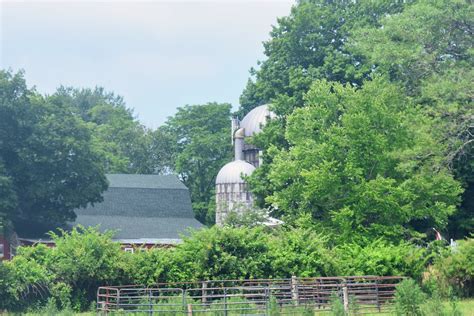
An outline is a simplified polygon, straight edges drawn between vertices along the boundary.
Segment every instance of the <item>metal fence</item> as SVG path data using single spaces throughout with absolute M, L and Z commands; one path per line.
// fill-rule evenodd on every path
M 99 315 L 130 313 L 142 315 L 237 315 L 312 314 L 316 311 L 322 312 L 329 311 L 335 300 L 339 301 L 341 306 L 347 311 L 351 310 L 357 313 L 389 311 L 389 303 L 393 300 L 396 286 L 403 278 L 399 277 L 355 276 L 351 277 L 329 277 L 276 279 L 232 280 L 218 280 L 194 282 L 172 283 L 160 283 L 153 287 L 125 286 L 99 287 L 97 294 L 97 308 Z

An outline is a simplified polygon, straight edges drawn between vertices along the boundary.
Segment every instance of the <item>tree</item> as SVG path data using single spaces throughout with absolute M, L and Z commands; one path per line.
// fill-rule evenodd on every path
M 287 118 L 294 110 L 304 105 L 304 96 L 314 81 L 320 79 L 351 84 L 358 87 L 362 85 L 363 80 L 369 78 L 372 71 L 372 65 L 363 54 L 358 54 L 348 50 L 347 43 L 355 30 L 370 26 L 380 26 L 379 20 L 383 17 L 402 11 L 407 2 L 381 1 L 335 1 L 315 0 L 313 1 L 301 1 L 293 7 L 289 16 L 280 19 L 270 34 L 270 40 L 264 43 L 264 52 L 267 57 L 265 61 L 259 63 L 259 70 L 251 69 L 251 77 L 241 96 L 238 114 L 242 116 L 258 105 L 271 102 L 271 109 L 277 114 L 276 118 L 267 124 L 261 133 L 255 136 L 252 141 L 257 147 L 263 150 L 263 164 L 254 174 L 252 188 L 259 206 L 265 206 L 264 198 L 272 193 L 271 184 L 267 182 L 275 150 L 289 146 L 284 136 Z
M 210 207 L 214 196 L 215 178 L 220 168 L 232 159 L 231 143 L 230 104 L 207 103 L 203 105 L 196 105 L 181 107 L 174 116 L 169 118 L 165 124 L 158 130 L 166 135 L 173 142 L 166 142 L 172 147 L 168 150 L 172 152 L 171 167 L 179 176 L 186 186 L 190 189 L 194 212 L 197 219 L 204 223 L 214 223 L 214 210 Z
M 123 98 L 112 93 L 106 92 L 104 88 L 97 87 L 93 89 L 79 89 L 60 87 L 55 94 L 50 97 L 50 101 L 56 104 L 68 104 L 78 116 L 87 122 L 92 132 L 94 145 L 97 150 L 101 151 L 104 157 L 103 163 L 107 173 L 139 173 L 146 174 L 163 172 L 164 167 L 154 154 L 153 144 L 156 140 L 156 134 L 146 128 L 135 118 L 131 109 L 127 108 Z
M 101 194 L 108 186 L 101 163 L 102 158 L 91 144 L 91 135 L 88 127 L 80 118 L 72 114 L 72 108 L 63 104 L 54 104 L 27 87 L 22 73 L 15 73 L 0 71 L 0 161 L 3 165 L 0 171 L 0 175 L 2 191 L 9 193 L 0 197 L 0 204 L 7 212 L 9 218 L 16 224 L 25 221 L 36 223 L 46 223 L 54 226 L 76 218 L 73 210 L 101 200 Z
M 306 107 L 296 110 L 288 119 L 285 137 L 290 145 L 289 149 L 273 150 L 276 155 L 269 168 L 268 181 L 271 185 L 272 194 L 265 199 L 276 208 L 275 212 L 285 216 L 288 222 L 301 214 L 308 213 L 341 240 L 362 241 L 366 238 L 372 239 L 382 237 L 395 242 L 405 237 L 419 237 L 433 227 L 444 229 L 447 224 L 448 216 L 454 213 L 462 190 L 459 184 L 442 164 L 440 156 L 444 148 L 429 132 L 434 123 L 413 106 L 396 85 L 389 84 L 382 77 L 363 85 L 359 90 L 336 83 L 316 82 L 306 96 Z
M 466 188 L 460 210 L 452 219 L 450 230 L 451 235 L 458 238 L 468 235 L 474 228 L 474 127 L 473 123 L 474 107 L 472 100 L 473 91 L 472 84 L 474 80 L 472 45 L 474 14 L 474 6 L 467 1 L 447 0 L 420 0 L 410 5 L 401 13 L 385 17 L 380 20 L 381 27 L 371 26 L 357 29 L 349 40 L 348 49 L 351 53 L 364 56 L 368 63 L 372 64 L 371 68 L 377 73 L 385 74 L 393 81 L 403 85 L 407 94 L 415 99 L 416 103 L 422 105 L 425 113 L 436 120 L 436 127 L 432 131 L 445 147 L 444 163 Z
M 356 29 L 368 26 L 379 26 L 379 18 L 402 11 L 405 4 L 401 1 L 397 2 L 388 0 L 378 1 L 365 0 L 357 1 L 341 1 L 313 0 L 311 1 L 301 1 L 293 7 L 289 16 L 278 19 L 278 24 L 270 31 L 271 40 L 264 42 L 264 52 L 267 59 L 259 64 L 258 71 L 252 68 L 250 72 L 254 80 L 249 80 L 240 98 L 241 107 L 238 113 L 242 116 L 258 105 L 270 102 L 274 103 L 274 109 L 278 115 L 290 114 L 293 108 L 302 105 L 302 97 L 314 80 L 321 79 L 359 85 L 371 72 L 370 64 L 365 63 L 365 56 L 347 52 L 346 44 L 352 32 Z M 274 102 L 283 97 L 285 102 Z

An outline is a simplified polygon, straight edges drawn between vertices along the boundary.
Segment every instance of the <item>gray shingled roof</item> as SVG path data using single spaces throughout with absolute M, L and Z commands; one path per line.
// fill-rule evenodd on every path
M 174 175 L 155 175 L 133 174 L 108 174 L 107 178 L 109 182 L 109 187 L 133 188 L 166 189 L 183 189 L 187 190 L 186 186 Z
M 175 239 L 186 233 L 190 227 L 196 229 L 203 227 L 194 217 L 188 189 L 180 182 L 176 176 L 170 175 L 163 176 L 159 175 L 132 175 L 114 174 L 107 176 L 110 184 L 109 188 L 103 195 L 104 201 L 83 209 L 76 210 L 77 217 L 73 225 L 93 226 L 100 225 L 100 230 L 116 230 L 115 239 Z

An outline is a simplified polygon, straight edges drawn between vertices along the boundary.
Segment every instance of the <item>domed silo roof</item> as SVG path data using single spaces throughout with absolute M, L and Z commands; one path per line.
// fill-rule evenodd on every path
M 240 123 L 240 127 L 245 129 L 245 136 L 248 137 L 260 132 L 262 127 L 264 126 L 269 116 L 271 118 L 275 117 L 275 114 L 269 110 L 269 108 L 267 104 L 256 107 L 253 109 L 242 119 Z
M 235 160 L 223 166 L 217 175 L 216 180 L 216 184 L 240 183 L 245 183 L 241 176 L 249 176 L 255 169 L 255 167 L 249 163 L 243 160 Z

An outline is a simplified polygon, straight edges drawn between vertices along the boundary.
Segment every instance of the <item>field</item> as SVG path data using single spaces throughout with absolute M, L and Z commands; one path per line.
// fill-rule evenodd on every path
M 457 309 L 461 314 L 463 316 L 474 316 L 474 299 L 470 299 L 466 300 L 462 300 L 457 303 Z M 54 313 L 58 316 L 68 316 L 72 315 L 89 316 L 98 315 L 94 312 L 78 313 L 67 311 L 62 311 L 64 312 Z M 284 310 L 280 315 L 292 315 L 303 314 L 303 311 L 299 312 L 295 310 L 291 309 L 292 310 Z M 28 313 L 24 315 L 31 316 L 42 316 L 51 315 L 51 312 L 46 311 L 41 313 Z M 383 313 L 377 313 L 363 314 L 368 316 L 385 315 L 391 316 L 396 314 L 394 313 L 385 312 Z M 312 315 L 317 316 L 328 316 L 332 314 L 328 312 L 316 312 Z M 446 310 L 450 310 L 450 305 L 449 301 L 444 303 Z M 143 314 L 149 315 L 147 312 Z M 306 312 L 305 315 L 309 315 Z M 210 313 L 206 315 L 211 315 Z M 429 314 L 425 316 L 430 316 Z M 137 315 L 136 313 L 133 315 Z M 8 316 L 8 314 L 4 315 Z

